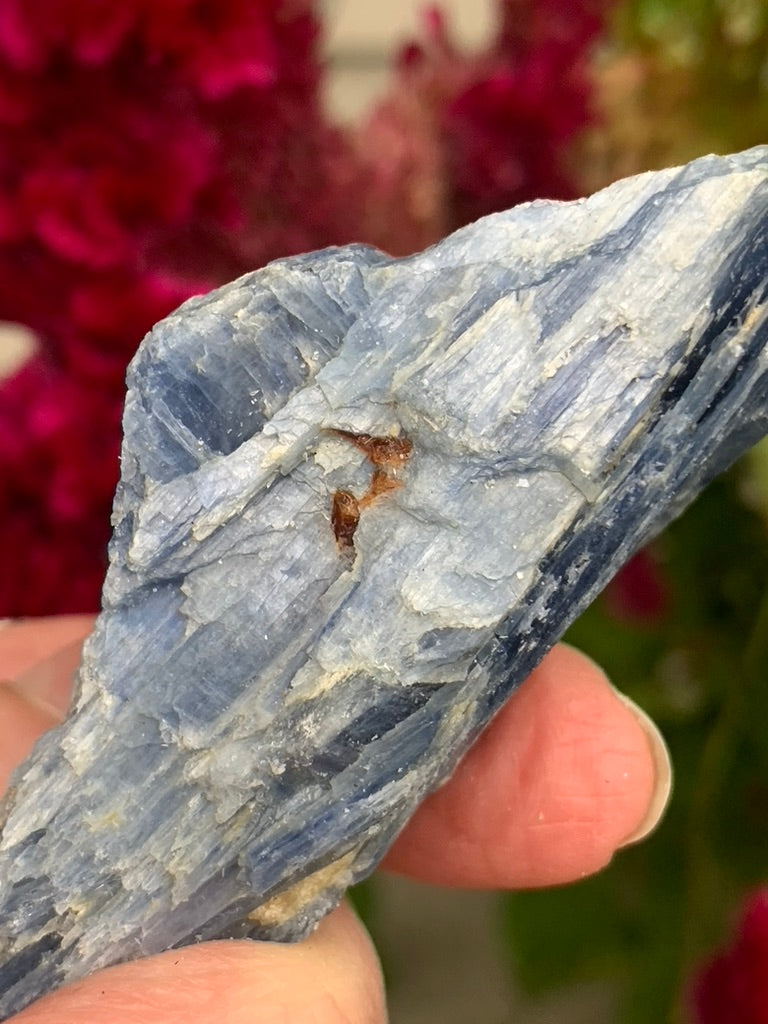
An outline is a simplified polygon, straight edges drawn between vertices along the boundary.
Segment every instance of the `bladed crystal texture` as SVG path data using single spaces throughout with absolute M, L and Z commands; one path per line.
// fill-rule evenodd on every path
M 0 843 L 0 1019 L 61 984 L 107 964 L 220 935 L 298 940 L 379 860 L 421 799 L 446 778 L 480 729 L 627 558 L 687 505 L 707 481 L 768 430 L 768 148 L 624 180 L 582 202 L 534 203 L 483 219 L 412 258 L 396 260 L 359 245 L 281 260 L 184 305 L 150 332 L 129 368 L 122 461 L 103 610 L 86 644 L 74 704 L 65 723 L 44 737 L 13 778 Z

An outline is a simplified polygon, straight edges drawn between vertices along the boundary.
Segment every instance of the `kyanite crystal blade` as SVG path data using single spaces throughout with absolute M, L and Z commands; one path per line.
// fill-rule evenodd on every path
M 243 935 L 292 940 L 304 935 L 355 880 L 370 872 L 423 796 L 444 780 L 477 732 L 629 555 L 683 508 L 708 480 L 767 430 L 768 150 L 764 148 L 625 180 L 584 201 L 568 204 L 539 202 L 486 218 L 410 259 L 392 260 L 364 246 L 334 249 L 277 262 L 182 307 L 148 335 L 129 369 L 122 460 L 103 610 L 85 650 L 69 720 L 43 739 L 13 779 L 0 845 L 0 1018 L 9 1015 L 43 993 L 101 966 L 214 936 Z

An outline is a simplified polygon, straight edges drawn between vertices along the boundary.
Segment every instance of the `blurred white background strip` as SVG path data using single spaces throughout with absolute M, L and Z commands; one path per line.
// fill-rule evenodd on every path
M 419 37 L 422 17 L 430 6 L 438 6 L 445 14 L 453 37 L 465 48 L 480 49 L 490 40 L 494 26 L 494 0 L 441 0 L 437 5 L 427 0 L 389 0 L 382 4 L 368 0 L 324 0 L 324 47 L 329 73 L 326 82 L 326 101 L 332 116 L 344 121 L 355 121 L 368 110 L 385 89 L 392 59 L 402 45 Z
M 37 348 L 36 337 L 32 331 L 20 324 L 0 321 L 0 380 L 13 374 L 30 358 Z

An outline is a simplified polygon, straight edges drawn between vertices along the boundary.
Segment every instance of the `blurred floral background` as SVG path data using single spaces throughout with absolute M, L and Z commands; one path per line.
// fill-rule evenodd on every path
M 620 176 L 768 141 L 768 0 L 474 0 L 490 27 L 482 46 L 470 49 L 440 6 L 422 8 L 418 30 L 391 54 L 384 90 L 353 122 L 329 111 L 324 30 L 334 17 L 334 0 L 0 0 L 0 320 L 11 326 L 0 332 L 0 617 L 96 610 L 98 604 L 118 461 L 124 368 L 146 330 L 182 300 L 280 256 L 357 239 L 406 255 L 478 216 L 538 197 L 565 199 L 586 194 Z M 496 948 L 519 986 L 536 997 L 598 982 L 613 993 L 608 1021 L 767 1024 L 768 1007 L 768 448 L 759 447 L 711 488 L 653 547 L 638 554 L 569 635 L 660 722 L 676 764 L 676 792 L 666 821 L 650 841 L 622 853 L 607 871 L 574 887 L 498 897 L 493 910 Z M 360 895 L 376 933 L 379 898 L 370 888 Z M 548 1019 L 569 1022 L 567 1000 Z M 384 964 L 397 984 L 397 951 Z

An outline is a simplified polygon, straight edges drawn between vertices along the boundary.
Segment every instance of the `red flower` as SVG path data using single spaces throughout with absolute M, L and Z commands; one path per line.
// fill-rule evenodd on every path
M 326 123 L 318 105 L 317 20 L 310 0 L 0 0 L 0 319 L 17 320 L 38 333 L 41 355 L 26 371 L 0 386 L 0 615 L 67 611 L 95 607 L 114 482 L 125 365 L 145 331 L 182 299 L 279 256 L 363 237 L 400 253 L 421 247 L 473 216 L 537 195 L 569 193 L 561 162 L 563 146 L 587 118 L 584 54 L 599 25 L 588 0 L 566 5 L 567 19 L 555 0 L 504 0 L 498 42 L 484 55 L 464 57 L 451 44 L 439 13 L 427 15 L 427 38 L 403 57 L 397 91 L 373 117 L 355 152 L 347 137 Z
M 144 333 L 180 301 L 275 256 L 344 239 L 332 234 L 350 207 L 334 178 L 347 155 L 342 140 L 317 115 L 316 25 L 310 0 L 124 0 L 0 0 L 0 318 L 27 324 L 38 334 L 41 355 L 11 380 L 0 382 L 0 616 L 96 609 L 117 466 L 125 367 Z
M 702 971 L 695 985 L 693 996 L 694 1007 L 699 1024 L 768 1024 L 768 888 L 763 888 L 752 895 L 744 910 L 731 948 L 715 957 Z
M 604 599 L 609 610 L 616 618 L 629 622 L 651 624 L 658 622 L 668 612 L 670 595 L 666 580 L 651 550 L 646 548 L 638 552 L 622 568 L 607 587 L 604 595 Z
M 285 83 L 287 78 L 301 78 L 313 64 L 313 51 L 317 34 L 317 25 L 306 4 L 295 0 L 232 0 L 226 3 L 203 0 L 166 0 L 147 4 L 143 29 L 148 51 L 161 53 L 209 99 L 219 99 L 238 89 L 250 87 L 263 88 Z
M 195 200 L 214 173 L 217 150 L 214 133 L 195 110 L 192 102 L 152 69 L 140 66 L 94 67 L 61 63 L 47 75 L 16 75 L 15 96 L 24 98 L 26 113 L 20 124 L 9 124 L 4 130 L 4 158 L 0 164 L 0 189 L 5 200 L 15 212 L 13 231 L 4 230 L 5 237 L 36 239 L 65 259 L 100 267 L 135 257 L 137 244 L 148 244 L 162 231 L 179 224 L 192 214 Z
M 111 0 L 88 0 L 87 4 L 79 0 L 5 0 L 0 6 L 0 50 L 11 65 L 23 70 L 40 70 L 56 51 L 72 53 L 78 61 L 89 64 L 102 63 L 113 55 L 136 18 L 136 4 L 128 0 L 116 3 Z
M 1 535 L 3 571 L 0 575 L 0 605 L 11 614 L 43 614 L 58 608 L 83 612 L 97 607 L 109 532 L 109 509 L 116 480 L 119 407 L 112 396 L 104 395 L 49 365 L 43 356 L 33 360 L 3 389 L 0 407 L 0 505 L 3 527 Z

